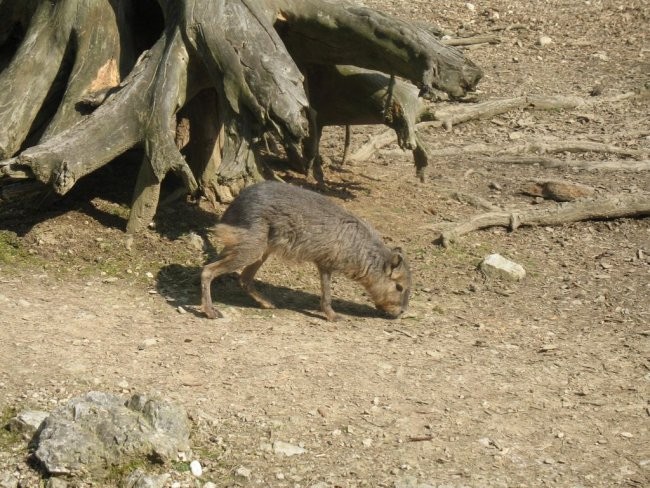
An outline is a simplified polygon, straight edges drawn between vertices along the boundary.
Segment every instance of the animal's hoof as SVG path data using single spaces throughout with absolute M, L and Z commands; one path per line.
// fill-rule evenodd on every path
M 209 309 L 205 309 L 204 312 L 207 318 L 212 319 L 223 318 L 223 314 L 211 306 Z
M 339 321 L 341 318 L 341 316 L 335 313 L 331 313 L 326 315 L 327 320 L 331 322 Z

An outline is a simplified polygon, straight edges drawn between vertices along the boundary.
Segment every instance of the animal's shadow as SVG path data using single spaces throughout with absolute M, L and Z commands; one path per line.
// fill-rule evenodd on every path
M 172 264 L 162 267 L 156 278 L 157 292 L 166 298 L 171 307 L 188 306 L 188 311 L 202 317 L 200 309 L 200 278 L 201 268 L 176 264 Z M 320 309 L 320 295 L 306 292 L 286 286 L 280 286 L 255 280 L 257 290 L 266 297 L 279 309 L 291 310 L 310 317 L 325 318 Z M 217 309 L 221 306 L 229 306 L 241 308 L 259 308 L 258 304 L 240 288 L 238 281 L 238 276 L 235 272 L 216 278 L 212 284 L 212 295 L 214 304 Z M 383 313 L 367 304 L 333 298 L 332 306 L 339 315 L 363 318 L 386 318 Z

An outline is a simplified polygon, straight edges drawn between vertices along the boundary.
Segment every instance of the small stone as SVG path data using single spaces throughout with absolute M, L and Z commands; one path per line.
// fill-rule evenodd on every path
M 306 452 L 306 450 L 299 446 L 281 441 L 275 441 L 273 444 L 273 451 L 277 454 L 283 455 L 289 457 L 289 456 L 300 455 Z
M 7 425 L 8 429 L 13 432 L 18 432 L 30 436 L 37 431 L 45 419 L 49 416 L 49 412 L 37 411 L 24 411 L 17 414 L 14 418 L 10 419 Z
M 483 259 L 479 267 L 484 274 L 489 277 L 499 278 L 503 278 L 514 281 L 522 280 L 526 274 L 525 269 L 520 265 L 498 254 L 492 254 Z
M 19 482 L 16 477 L 9 473 L 0 473 L 0 488 L 18 488 Z
M 235 470 L 235 476 L 246 479 L 250 479 L 251 477 L 251 470 L 245 467 L 241 466 Z
M 208 482 L 203 485 L 203 488 L 217 488 L 217 485 L 215 483 L 211 482 Z
M 178 313 L 182 314 L 186 314 L 187 312 L 185 308 L 181 306 L 178 306 L 177 309 Z
M 147 278 L 151 279 L 155 278 L 154 277 L 153 273 L 150 272 L 146 272 L 145 275 Z
M 488 447 L 492 446 L 492 442 L 490 438 L 486 437 L 482 438 L 481 438 L 477 441 L 484 447 Z
M 603 91 L 603 86 L 599 84 L 597 84 L 590 90 L 589 95 L 593 97 L 602 95 Z
M 123 485 L 124 488 L 163 488 L 166 484 L 170 477 L 170 474 L 154 475 L 149 475 L 140 469 L 137 469 L 128 476 Z
M 362 440 L 362 445 L 367 448 L 371 447 L 373 442 L 372 439 L 368 438 Z
M 538 38 L 536 44 L 541 47 L 545 47 L 553 43 L 553 42 L 552 38 L 548 36 L 543 35 Z
M 277 480 L 283 480 L 285 479 L 285 475 L 281 472 L 277 472 L 275 476 Z
M 190 463 L 190 470 L 193 476 L 197 477 L 201 476 L 203 472 L 203 468 L 198 460 L 195 460 Z
M 632 438 L 635 436 L 632 433 L 628 432 L 620 432 L 620 436 L 626 438 Z
M 545 344 L 540 347 L 539 352 L 548 352 L 556 350 L 558 347 L 557 345 L 551 344 Z
M 503 186 L 499 183 L 494 181 L 489 183 L 489 188 L 497 191 L 501 191 L 503 190 Z
M 465 4 L 467 9 L 472 12 L 475 12 L 476 8 L 476 6 L 472 3 L 468 2 Z
M 330 488 L 330 484 L 329 486 L 326 482 L 324 482 L 320 481 L 322 482 L 318 482 L 312 485 L 310 485 L 310 488 Z
M 549 457 L 550 458 L 545 458 L 543 461 L 544 464 L 551 465 L 555 464 L 557 462 L 554 459 Z
M 67 488 L 70 486 L 69 485 L 65 479 L 56 477 L 52 477 L 50 478 L 49 478 L 46 484 L 46 488 Z
M 408 475 L 410 476 L 404 476 L 394 482 L 394 488 L 418 488 L 418 482 L 417 477 Z
M 205 243 L 202 237 L 197 234 L 191 231 L 188 235 L 188 241 L 191 247 L 198 251 L 204 251 L 205 245 Z
M 147 338 L 138 346 L 138 350 L 143 350 L 149 347 L 156 345 L 157 341 L 157 339 L 153 338 Z

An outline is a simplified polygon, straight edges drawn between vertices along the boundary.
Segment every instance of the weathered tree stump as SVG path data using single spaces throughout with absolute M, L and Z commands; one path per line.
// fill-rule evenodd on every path
M 157 208 L 161 181 L 170 170 L 180 175 L 190 193 L 201 191 L 213 200 L 261 178 L 258 144 L 269 131 L 298 157 L 306 172 L 316 155 L 313 143 L 321 127 L 332 119 L 315 117 L 314 105 L 342 107 L 351 95 L 339 90 L 319 92 L 315 98 L 308 97 L 309 86 L 317 87 L 322 72 L 339 73 L 343 65 L 384 73 L 384 79 L 400 77 L 416 86 L 420 94 L 435 89 L 448 93 L 451 98 L 461 97 L 477 85 L 482 71 L 458 51 L 438 41 L 432 31 L 349 3 L 318 0 L 61 0 L 0 0 L 0 202 L 52 192 L 63 196 L 84 176 L 107 164 L 132 147 L 141 147 L 145 153 L 136 183 L 128 230 L 135 233 L 149 223 Z M 357 86 L 361 109 L 376 107 L 376 76 L 365 75 Z M 405 147 L 418 149 L 412 128 L 399 126 L 400 115 L 387 108 L 386 121 L 393 120 Z

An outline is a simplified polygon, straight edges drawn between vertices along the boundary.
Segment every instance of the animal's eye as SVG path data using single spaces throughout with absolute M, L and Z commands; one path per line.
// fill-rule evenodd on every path
M 396 284 L 396 287 L 397 291 L 402 292 L 403 290 L 403 286 L 399 284 Z

